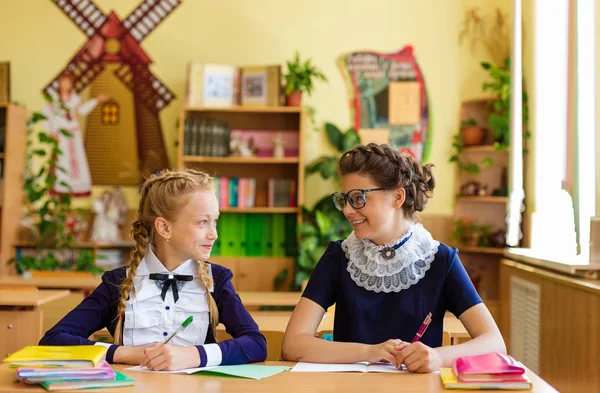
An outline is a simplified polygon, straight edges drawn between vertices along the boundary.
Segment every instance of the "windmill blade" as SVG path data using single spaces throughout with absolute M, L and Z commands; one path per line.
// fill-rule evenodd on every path
M 181 0 L 145 0 L 124 20 L 123 25 L 136 40 L 140 42 L 164 20 L 175 8 L 181 4 Z
M 142 64 L 129 64 L 123 63 L 114 73 L 125 85 L 135 93 L 137 98 L 141 100 L 151 111 L 159 111 L 170 103 L 175 97 L 173 93 L 157 78 L 148 70 L 148 65 Z
M 77 93 L 79 93 L 88 85 L 103 71 L 105 67 L 99 59 L 95 58 L 86 50 L 82 50 L 70 61 L 66 68 L 62 71 L 42 90 L 52 96 L 57 96 L 58 94 L 59 78 L 63 71 L 68 71 L 74 75 L 73 90 Z
M 106 15 L 94 4 L 92 0 L 52 0 L 86 35 L 88 37 L 92 37 L 96 31 L 106 21 Z

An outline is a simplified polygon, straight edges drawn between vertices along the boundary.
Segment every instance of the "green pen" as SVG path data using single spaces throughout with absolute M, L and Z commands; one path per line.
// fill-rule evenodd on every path
M 191 316 L 187 318 L 177 329 L 164 343 L 165 344 L 166 344 L 178 334 L 187 328 L 187 326 L 191 324 L 193 320 L 193 316 Z

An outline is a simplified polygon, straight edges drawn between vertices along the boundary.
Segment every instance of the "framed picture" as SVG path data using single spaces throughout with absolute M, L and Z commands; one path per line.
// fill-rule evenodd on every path
M 261 68 L 257 70 L 244 69 L 242 77 L 242 102 L 245 106 L 249 104 L 266 105 L 267 103 L 267 79 L 266 70 Z
M 280 102 L 281 78 L 281 67 L 277 65 L 276 66 L 246 67 L 242 67 L 241 90 L 241 104 L 244 106 L 278 106 Z

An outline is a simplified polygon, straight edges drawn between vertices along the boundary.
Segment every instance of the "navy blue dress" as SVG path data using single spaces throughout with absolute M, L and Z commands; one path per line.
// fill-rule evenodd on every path
M 68 314 L 44 335 L 39 344 L 44 345 L 95 345 L 94 341 L 87 339 L 90 335 L 99 330 L 107 328 L 113 336 L 116 325 L 117 307 L 120 297 L 120 285 L 126 277 L 126 267 L 120 267 L 103 274 L 101 284 L 73 310 Z M 227 331 L 233 338 L 218 343 L 222 353 L 222 365 L 242 364 L 253 362 L 260 362 L 266 359 L 266 339 L 260 332 L 257 325 L 242 303 L 231 282 L 233 275 L 230 269 L 211 263 L 214 286 L 213 296 L 217 305 L 219 313 L 219 321 L 225 325 Z M 117 345 L 111 345 L 107 350 L 106 360 L 112 364 Z M 204 347 L 198 344 L 201 362 L 200 367 L 206 366 L 207 356 Z M 215 343 L 214 335 L 209 327 L 205 344 Z
M 440 243 L 437 253 L 424 277 L 417 283 L 397 293 L 377 293 L 358 286 L 351 278 L 350 274 L 346 269 L 348 261 L 339 241 L 330 243 L 317 265 L 302 296 L 314 301 L 326 310 L 335 303 L 334 340 L 342 342 L 354 342 L 368 344 L 378 344 L 390 339 L 399 339 L 410 342 L 413 338 L 429 312 L 432 312 L 432 321 L 420 341 L 431 347 L 439 347 L 442 343 L 443 320 L 446 309 L 458 317 L 465 311 L 473 306 L 482 302 L 458 256 L 458 250 Z

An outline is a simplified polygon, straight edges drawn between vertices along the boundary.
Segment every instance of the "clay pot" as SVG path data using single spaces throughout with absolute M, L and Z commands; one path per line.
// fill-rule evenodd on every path
M 468 126 L 461 128 L 460 133 L 461 138 L 464 146 L 475 146 L 484 144 L 487 136 L 487 131 L 485 128 L 477 126 Z
M 302 96 L 302 91 L 292 91 L 292 92 L 286 95 L 286 105 L 289 106 L 301 106 Z

